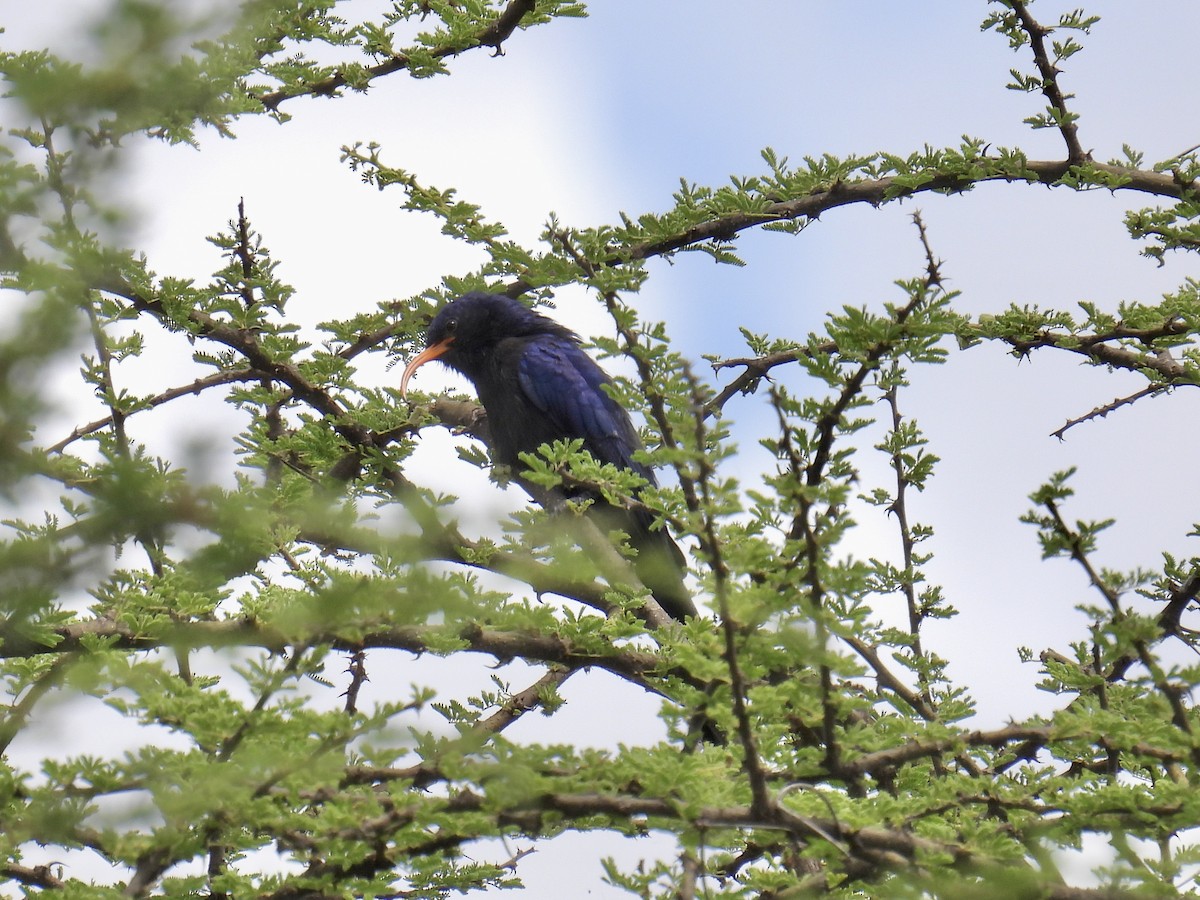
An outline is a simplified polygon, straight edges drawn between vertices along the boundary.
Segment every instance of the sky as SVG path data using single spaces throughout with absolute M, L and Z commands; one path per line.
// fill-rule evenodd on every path
M 237 141 L 204 134 L 199 148 L 130 142 L 111 188 L 132 211 L 121 238 L 144 251 L 158 273 L 206 279 L 221 263 L 205 236 L 226 227 L 240 199 L 297 294 L 288 309 L 306 327 L 410 295 L 481 263 L 479 253 L 442 237 L 432 217 L 402 212 L 402 194 L 365 186 L 338 160 L 341 145 L 378 140 L 385 160 L 478 205 L 531 245 L 552 210 L 566 226 L 586 227 L 668 207 L 681 179 L 719 187 L 729 176 L 761 173 L 763 146 L 792 158 L 955 146 L 964 133 L 1047 160 L 1063 156 L 1057 132 L 1030 130 L 1021 120 L 1042 110 L 1043 99 L 1003 89 L 1011 67 L 1030 69 L 1030 60 L 978 25 L 994 6 L 963 0 L 929 3 L 612 0 L 593 4 L 590 19 L 561 21 L 512 37 L 499 58 L 475 51 L 452 63 L 453 77 L 418 81 L 392 75 L 363 95 L 286 103 L 293 121 L 283 127 L 262 117 L 237 123 Z M 1034 530 L 1018 521 L 1032 492 L 1054 471 L 1078 465 L 1073 518 L 1118 518 L 1099 545 L 1108 568 L 1156 567 L 1162 551 L 1194 556 L 1200 399 L 1184 389 L 1074 428 L 1061 443 L 1049 434 L 1069 419 L 1142 386 L 1137 376 L 1111 374 L 1043 353 L 1021 362 L 985 345 L 915 375 L 906 404 L 943 460 L 929 489 L 910 500 L 910 515 L 936 528 L 929 574 L 961 614 L 924 638 L 977 698 L 981 728 L 1054 708 L 1055 699 L 1037 691 L 1037 666 L 1019 663 L 1015 647 L 1059 649 L 1087 633 L 1076 604 L 1092 601 L 1080 570 L 1063 561 L 1042 564 Z M 663 319 L 679 349 L 691 358 L 745 355 L 737 327 L 801 339 L 843 304 L 872 307 L 903 300 L 893 281 L 921 274 L 924 259 L 909 216 L 919 208 L 960 310 L 975 315 L 1026 303 L 1068 308 L 1085 299 L 1111 309 L 1122 299 L 1152 301 L 1199 272 L 1194 258 L 1171 256 L 1162 267 L 1138 255 L 1122 224 L 1122 210 L 1146 205 L 1143 198 L 992 184 L 960 196 L 831 211 L 797 237 L 763 233 L 738 238 L 745 269 L 720 266 L 698 253 L 655 264 L 638 304 L 644 317 Z M 1152 162 L 1200 143 L 1194 108 L 1196 5 L 1188 0 L 1136 4 L 1106 0 L 1085 5 L 1103 18 L 1065 68 L 1083 144 L 1104 161 L 1131 143 Z M 527 740 L 571 739 L 604 746 L 644 739 L 658 704 L 608 677 L 595 672 L 568 683 L 566 709 L 552 719 L 519 724 Z M 37 5 L 0 0 L 3 47 L 87 47 L 83 22 L 106 2 L 73 0 Z M 590 836 L 560 840 L 521 863 L 531 897 L 556 896 L 566 859 L 596 898 L 619 895 L 601 884 L 596 845 L 612 853 L 621 844 Z M 227 413 L 198 400 L 163 409 L 137 423 L 139 438 L 202 447 Z M 750 484 L 770 462 L 755 440 L 770 421 L 763 397 L 740 397 L 727 406 L 742 452 L 730 469 Z M 521 498 L 501 498 L 487 481 L 444 465 L 451 438 L 433 429 L 421 451 L 433 479 L 497 510 Z M 572 289 L 561 293 L 555 316 L 584 335 L 610 334 L 610 325 L 594 298 Z M 857 556 L 894 554 L 894 524 L 866 522 L 847 541 Z M 188 380 L 185 343 L 152 349 L 140 372 L 160 379 L 164 366 Z M 1033 11 L 1045 22 L 1078 5 L 1039 0 Z M 465 385 L 426 366 L 419 388 Z M 60 434 L 96 411 L 63 405 Z M 223 478 L 220 459 L 196 455 L 204 477 Z M 394 383 L 400 370 L 375 366 L 364 377 Z M 777 372 L 792 391 L 805 389 L 800 371 Z M 864 480 L 885 478 L 882 456 L 864 470 Z M 64 396 L 78 380 L 69 366 L 59 373 Z M 367 690 L 387 691 L 388 679 L 375 675 Z M 382 5 L 355 0 L 348 15 Z M 406 685 L 411 661 L 393 661 Z

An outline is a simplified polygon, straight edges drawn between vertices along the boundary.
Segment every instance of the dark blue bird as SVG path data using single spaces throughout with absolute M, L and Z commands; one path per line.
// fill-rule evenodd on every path
M 521 472 L 520 455 L 552 441 L 582 439 L 585 449 L 599 461 L 634 471 L 652 485 L 657 484 L 652 471 L 633 456 L 643 446 L 625 410 L 603 390 L 612 381 L 582 349 L 575 333 L 506 296 L 472 292 L 446 305 L 433 319 L 426 333 L 427 347 L 408 364 L 401 379 L 401 394 L 417 367 L 436 358 L 470 379 L 487 414 L 495 460 Z M 592 514 L 604 531 L 624 531 L 636 553 L 634 570 L 665 611 L 679 621 L 697 613 L 683 582 L 684 558 L 665 528 L 653 528 L 653 517 L 646 509 L 617 509 L 593 494 L 568 493 L 574 499 L 593 499 Z

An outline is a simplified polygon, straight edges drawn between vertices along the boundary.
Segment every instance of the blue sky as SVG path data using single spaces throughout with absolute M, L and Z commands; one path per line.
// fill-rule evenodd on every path
M 114 186 L 133 211 L 124 240 L 144 249 L 158 273 L 206 278 L 220 261 L 206 240 L 235 214 L 238 197 L 298 293 L 290 310 L 305 327 L 410 295 L 481 262 L 478 253 L 443 239 L 433 218 L 402 213 L 400 193 L 365 187 L 337 160 L 341 144 L 377 140 L 386 160 L 438 186 L 451 187 L 532 244 L 551 210 L 571 227 L 616 222 L 619 213 L 666 210 L 680 178 L 718 186 L 729 176 L 759 173 L 764 145 L 790 157 L 955 145 L 963 133 L 1023 148 L 1035 159 L 1064 155 L 1056 132 L 1032 132 L 1020 120 L 1041 110 L 1042 99 L 1005 90 L 1009 67 L 1031 68 L 1027 52 L 1012 53 L 1001 36 L 978 29 L 990 6 L 982 2 L 743 2 L 615 0 L 594 4 L 590 20 L 567 20 L 513 36 L 499 59 L 475 52 L 453 63 L 454 77 L 419 81 L 393 75 L 360 97 L 289 102 L 290 125 L 246 119 L 235 142 L 204 135 L 201 150 L 131 142 Z M 1080 465 L 1072 516 L 1120 519 L 1100 544 L 1106 566 L 1157 566 L 1160 550 L 1196 555 L 1187 533 L 1196 519 L 1198 399 L 1185 389 L 1074 429 L 1063 444 L 1048 435 L 1066 420 L 1142 386 L 1134 376 L 1111 377 L 1071 360 L 1040 355 L 1020 364 L 996 348 L 982 346 L 917 376 L 905 406 L 924 426 L 943 462 L 931 488 L 911 501 L 910 515 L 937 528 L 931 572 L 963 614 L 926 638 L 979 698 L 981 724 L 995 725 L 1054 703 L 1036 690 L 1037 667 L 1017 662 L 1015 646 L 1062 649 L 1086 633 L 1074 605 L 1091 600 L 1078 570 L 1061 561 L 1042 565 L 1032 528 L 1017 523 L 1029 492 L 1054 470 Z M 1199 270 L 1193 258 L 1170 257 L 1162 269 L 1140 256 L 1121 224 L 1121 210 L 1145 204 L 1137 197 L 991 184 L 964 196 L 832 211 L 797 237 L 745 234 L 738 243 L 747 268 L 720 267 L 698 253 L 657 264 L 639 302 L 647 317 L 662 318 L 686 355 L 742 355 L 736 326 L 801 338 L 841 304 L 879 306 L 902 296 L 891 282 L 920 273 L 924 261 L 908 216 L 919 207 L 963 312 L 994 312 L 1012 302 L 1071 308 L 1080 299 L 1113 308 L 1120 299 L 1153 300 Z M 1065 68 L 1085 147 L 1107 160 L 1127 141 L 1156 160 L 1200 143 L 1195 111 L 1197 6 L 1188 0 L 1139 4 L 1108 0 L 1085 5 L 1104 17 Z M 570 738 L 601 744 L 645 739 L 635 708 L 652 720 L 656 703 L 598 675 L 570 683 L 567 710 L 550 720 L 520 724 L 530 739 Z M 61 0 L 7 16 L 5 47 L 65 42 L 70 12 L 105 5 Z M 222 410 L 186 403 L 145 420 L 143 440 L 204 441 Z M 767 418 L 762 398 L 737 398 L 727 407 L 744 453 L 734 468 L 748 482 L 768 461 L 754 443 Z M 585 335 L 610 331 L 600 308 L 581 291 L 564 291 L 556 316 Z M 446 436 L 431 433 L 425 456 L 433 479 L 485 497 L 495 487 L 445 466 Z M 895 553 L 891 523 L 865 523 L 849 542 L 857 556 Z M 553 897 L 556 854 L 527 859 L 522 872 Z M 145 371 L 174 365 L 188 379 L 182 342 L 149 357 Z M 1046 22 L 1077 5 L 1039 0 L 1033 11 Z M 419 386 L 462 384 L 425 368 Z M 792 391 L 805 389 L 799 371 L 778 372 Z M 395 380 L 400 370 L 375 367 L 366 377 Z M 92 412 L 67 409 L 64 429 Z M 389 679 L 376 676 L 368 689 L 385 691 Z M 882 457 L 864 475 L 882 476 Z

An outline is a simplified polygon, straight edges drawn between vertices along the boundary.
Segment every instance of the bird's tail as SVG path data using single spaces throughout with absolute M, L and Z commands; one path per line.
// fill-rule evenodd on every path
M 597 503 L 589 510 L 593 518 L 605 532 L 621 531 L 628 536 L 630 546 L 636 553 L 633 563 L 634 570 L 640 580 L 667 614 L 681 622 L 697 615 L 697 609 L 684 581 L 686 566 L 684 555 L 665 528 L 652 528 L 653 519 L 644 511 L 632 512 Z
M 684 582 L 685 564 L 683 554 L 670 535 L 663 527 L 656 530 L 644 529 L 641 535 L 631 536 L 631 544 L 638 553 L 633 565 L 641 581 L 651 592 L 654 598 L 668 615 L 681 622 L 698 614 L 692 597 Z

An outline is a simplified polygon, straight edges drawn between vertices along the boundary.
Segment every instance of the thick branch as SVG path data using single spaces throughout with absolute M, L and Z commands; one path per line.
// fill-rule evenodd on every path
M 729 241 L 742 231 L 774 223 L 804 219 L 816 221 L 825 211 L 862 202 L 874 206 L 928 192 L 964 191 L 977 184 L 993 181 L 1020 182 L 1054 186 L 1078 164 L 1073 160 L 1024 160 L 1004 166 L 996 158 L 980 157 L 979 164 L 992 166 L 982 174 L 936 173 L 919 185 L 901 184 L 901 176 L 836 181 L 798 197 L 769 201 L 756 211 L 718 215 L 667 236 L 630 243 L 622 252 L 586 264 L 594 267 L 623 265 L 629 262 L 664 256 L 704 243 Z M 1087 160 L 1085 165 L 1109 191 L 1132 191 L 1177 200 L 1197 195 L 1196 183 L 1182 181 L 1177 171 L 1160 172 Z M 394 323 L 362 335 L 338 352 L 342 358 L 351 358 L 392 338 L 401 329 Z M 746 373 L 708 404 L 715 410 L 766 371 Z M 520 276 L 498 290 L 513 298 L 533 290 L 530 282 Z M 785 355 L 758 359 L 755 364 L 769 367 L 793 360 Z
M 1141 352 L 1119 345 L 1119 341 L 1140 341 L 1148 347 L 1156 340 L 1187 335 L 1193 328 L 1183 318 L 1174 318 L 1153 329 L 1133 329 L 1120 325 L 1107 332 L 1079 335 L 1043 329 L 1030 338 L 999 337 L 1021 355 L 1037 349 L 1050 347 L 1075 353 L 1112 367 L 1134 371 L 1152 371 L 1166 382 L 1173 384 L 1196 384 L 1200 382 L 1195 372 L 1169 354 Z
M 49 865 L 41 865 L 33 867 L 28 867 L 13 863 L 0 864 L 0 877 L 26 885 L 41 888 L 45 890 L 56 890 L 65 888 L 67 883 L 54 876 Z
M 836 819 L 801 816 L 782 809 L 771 819 L 765 819 L 749 807 L 703 807 L 688 814 L 687 819 L 698 828 L 739 828 L 776 830 L 806 842 L 815 840 L 839 842 L 850 856 L 862 876 L 907 866 L 926 855 L 940 855 L 956 861 L 969 861 L 972 853 L 960 844 L 928 840 L 904 830 L 880 827 L 850 828 Z M 547 793 L 497 812 L 486 797 L 467 789 L 449 796 L 444 805 L 444 815 L 488 812 L 495 816 L 497 823 L 533 835 L 543 832 L 547 815 L 556 820 L 590 819 L 600 816 L 626 821 L 643 817 L 678 821 L 682 818 L 677 802 L 627 795 Z M 372 844 L 410 823 L 415 813 L 406 807 L 344 829 L 336 836 L 339 840 Z M 363 859 L 363 869 L 381 869 L 390 865 L 388 853 Z M 467 838 L 450 834 L 449 839 L 459 844 Z M 274 896 L 295 896 L 289 887 Z

